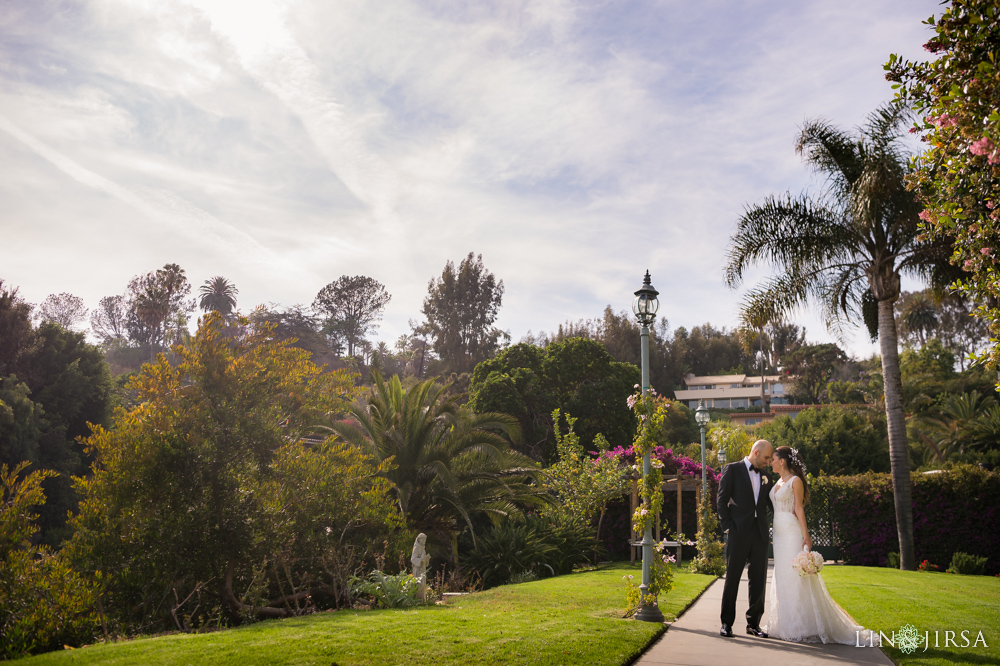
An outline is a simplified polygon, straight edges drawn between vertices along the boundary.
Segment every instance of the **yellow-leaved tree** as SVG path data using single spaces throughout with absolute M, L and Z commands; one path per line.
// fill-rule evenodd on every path
M 74 480 L 82 498 L 79 515 L 73 521 L 76 532 L 65 551 L 82 571 L 101 574 L 103 607 L 122 631 L 146 631 L 172 625 L 182 630 L 255 618 L 289 616 L 318 606 L 340 606 L 348 601 L 347 579 L 370 559 L 372 544 L 391 539 L 401 521 L 389 494 L 391 485 L 380 476 L 391 463 L 378 463 L 354 447 L 329 441 L 316 445 L 302 440 L 315 423 L 343 410 L 355 396 L 355 375 L 342 371 L 326 372 L 309 360 L 308 353 L 276 339 L 268 325 L 256 326 L 244 317 L 229 322 L 214 312 L 205 317 L 188 345 L 173 348 L 181 362 L 172 367 L 164 356 L 143 367 L 126 388 L 137 393 L 137 408 L 117 411 L 109 429 L 97 427 L 85 443 L 94 457 L 93 476 Z

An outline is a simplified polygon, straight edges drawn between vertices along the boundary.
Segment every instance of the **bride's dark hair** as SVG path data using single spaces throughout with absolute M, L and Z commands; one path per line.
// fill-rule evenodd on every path
M 803 485 L 803 505 L 807 504 L 809 500 L 809 487 L 805 473 L 805 466 L 798 454 L 798 452 L 787 446 L 778 446 L 774 452 L 775 456 L 786 461 L 791 472 L 799 477 Z

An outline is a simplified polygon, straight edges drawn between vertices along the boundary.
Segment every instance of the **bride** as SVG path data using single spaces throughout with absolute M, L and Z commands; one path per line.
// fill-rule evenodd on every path
M 807 529 L 803 506 L 808 500 L 809 489 L 805 477 L 805 467 L 796 450 L 786 446 L 775 448 L 772 469 L 782 476 L 769 492 L 773 507 L 773 576 L 769 608 L 769 626 L 763 629 L 770 636 L 794 642 L 841 643 L 863 646 L 869 633 L 856 624 L 833 600 L 819 574 L 802 576 L 792 567 L 792 560 L 803 548 L 811 549 L 812 542 Z

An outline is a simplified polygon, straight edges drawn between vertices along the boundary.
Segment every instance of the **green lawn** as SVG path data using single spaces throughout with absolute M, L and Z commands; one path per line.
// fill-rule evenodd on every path
M 905 624 L 914 625 L 921 635 L 930 631 L 930 644 L 925 652 L 923 643 L 910 656 L 887 646 L 883 650 L 897 664 L 927 666 L 962 664 L 1000 664 L 1000 578 L 983 576 L 965 576 L 942 573 L 907 572 L 885 568 L 832 566 L 823 569 L 822 576 L 833 597 L 863 626 L 882 632 L 889 638 Z M 962 646 L 961 631 L 968 629 L 971 644 L 981 629 L 988 648 L 945 647 L 945 631 L 956 631 L 955 644 Z M 938 639 L 939 647 L 935 647 L 935 631 L 939 632 Z
M 353 665 L 424 664 L 436 666 L 479 664 L 574 664 L 618 666 L 628 662 L 664 630 L 662 625 L 619 619 L 624 609 L 623 574 L 639 571 L 625 562 L 598 570 L 499 588 L 450 600 L 447 605 L 405 610 L 340 611 L 293 619 L 264 622 L 231 630 L 195 635 L 174 635 L 120 642 L 45 654 L 21 661 L 32 666 L 47 664 L 291 664 Z M 679 571 L 675 579 L 676 586 L 660 603 L 666 618 L 674 619 L 713 581 L 712 577 Z

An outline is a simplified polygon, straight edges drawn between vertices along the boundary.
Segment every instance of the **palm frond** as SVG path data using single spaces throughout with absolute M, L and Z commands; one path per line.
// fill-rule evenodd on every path
M 760 205 L 750 207 L 738 221 L 736 230 L 731 239 L 724 279 L 731 288 L 738 287 L 746 270 L 763 260 L 786 272 L 805 272 L 842 254 L 845 240 L 842 226 L 836 213 L 804 197 L 795 198 L 788 194 L 781 197 L 770 196 Z

